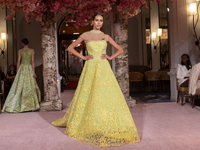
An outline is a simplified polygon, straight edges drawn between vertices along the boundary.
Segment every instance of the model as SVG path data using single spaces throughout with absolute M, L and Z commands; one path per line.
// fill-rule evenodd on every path
M 39 103 L 41 99 L 41 95 L 35 79 L 36 77 L 35 71 L 34 54 L 34 50 L 29 48 L 28 45 L 29 41 L 25 37 L 22 41 L 23 49 L 19 50 L 18 53 L 17 72 L 17 74 L 7 97 L 2 112 L 18 113 L 19 112 L 32 111 L 37 110 L 41 107 L 39 107 Z
M 100 31 L 103 24 L 103 15 L 95 15 L 93 19 L 93 30 L 84 33 L 74 42 L 68 47 L 68 51 L 79 57 L 84 60 L 87 60 L 85 64 L 81 75 L 79 81 L 79 83 L 72 101 L 64 117 L 51 123 L 55 126 L 66 127 L 66 134 L 76 140 L 84 142 L 84 143 L 100 147 L 120 146 L 126 144 L 139 142 L 140 141 L 137 130 L 126 102 L 122 92 L 115 77 L 108 61 L 113 59 L 122 54 L 123 52 L 120 46 L 115 43 L 111 37 L 107 35 Z M 84 56 L 80 54 L 76 51 L 74 49 L 77 45 L 84 40 L 86 42 L 86 46 L 89 56 Z M 116 53 L 110 57 L 106 54 L 107 42 L 109 43 L 117 49 Z

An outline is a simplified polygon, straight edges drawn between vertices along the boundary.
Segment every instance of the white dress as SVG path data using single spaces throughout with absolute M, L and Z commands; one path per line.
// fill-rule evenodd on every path
M 188 70 L 185 65 L 178 64 L 178 65 L 176 69 L 176 76 L 178 80 L 179 85 L 180 85 L 186 81 L 187 80 L 189 79 L 184 79 L 185 76 L 189 76 L 190 74 L 191 69 Z

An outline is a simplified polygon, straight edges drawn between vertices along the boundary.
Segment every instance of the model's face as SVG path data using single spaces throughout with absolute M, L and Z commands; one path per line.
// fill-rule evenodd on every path
M 103 17 L 101 15 L 97 15 L 93 21 L 92 20 L 93 25 L 93 29 L 98 30 L 100 30 L 103 24 Z
M 14 66 L 11 66 L 10 69 L 12 71 L 14 71 Z
M 188 58 L 185 54 L 182 58 L 183 63 L 186 63 L 188 60 Z

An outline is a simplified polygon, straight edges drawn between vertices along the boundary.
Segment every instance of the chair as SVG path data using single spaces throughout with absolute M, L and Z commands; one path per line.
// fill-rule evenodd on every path
M 144 75 L 142 73 L 138 72 L 129 72 L 129 82 L 132 83 L 139 83 L 139 92 L 140 90 L 140 83 L 143 83 L 143 79 Z M 130 86 L 131 88 L 131 85 Z
M 148 83 L 148 89 L 150 85 L 150 82 L 154 82 L 152 83 L 156 82 L 154 83 L 157 84 L 159 87 L 160 81 L 160 73 L 158 72 L 150 71 L 146 71 L 145 74 L 145 78 Z
M 143 74 L 147 71 L 148 71 L 152 70 L 147 66 L 139 65 L 129 65 L 129 72 L 139 72 Z
M 184 93 L 189 91 L 189 88 L 187 87 L 182 87 L 178 84 L 178 80 L 176 77 L 177 92 L 178 90 L 177 99 L 177 104 L 179 101 L 181 95 L 181 104 L 183 107 L 183 101 Z
M 166 90 L 169 89 L 170 83 L 170 76 L 168 75 L 168 71 L 159 71 L 161 83 L 163 85 L 161 86 L 164 92 L 164 87 L 166 84 Z
M 2 82 L 2 86 L 1 89 L 2 87 L 2 92 L 0 94 L 1 101 L 0 102 L 0 115 L 1 113 L 1 106 L 2 96 L 3 98 L 3 104 L 5 100 L 4 93 L 4 81 L 0 81 Z

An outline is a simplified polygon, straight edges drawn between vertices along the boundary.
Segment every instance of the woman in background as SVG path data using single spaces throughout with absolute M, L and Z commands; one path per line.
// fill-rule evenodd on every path
M 29 48 L 28 46 L 29 42 L 28 39 L 24 38 L 23 40 L 22 38 L 22 43 L 23 49 L 19 50 L 18 53 L 17 70 L 17 74 L 11 88 L 3 108 L 2 112 L 7 112 L 14 113 L 21 112 L 38 110 L 40 107 L 39 108 L 39 103 L 41 99 L 41 94 L 35 79 L 36 77 L 35 71 L 34 54 L 34 50 Z
M 176 77 L 178 81 L 179 86 L 184 87 L 188 87 L 189 85 L 190 72 L 192 67 L 190 60 L 190 58 L 188 54 L 183 54 L 181 57 L 181 64 L 178 64 L 177 68 L 176 69 Z M 186 95 L 188 95 L 188 92 L 185 92 Z M 184 98 L 184 104 L 186 103 Z
M 14 65 L 10 65 L 9 70 L 7 73 L 6 78 L 6 84 L 10 86 L 12 86 L 13 81 L 14 81 L 16 75 L 16 71 Z
M 5 98 L 6 98 L 14 81 L 16 75 L 16 71 L 14 65 L 10 65 L 9 69 L 6 76 L 5 87 Z

